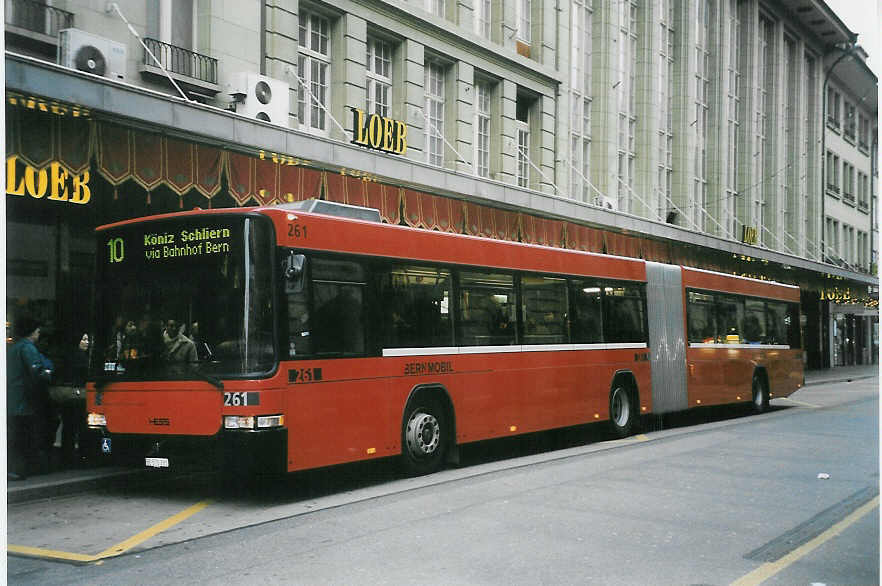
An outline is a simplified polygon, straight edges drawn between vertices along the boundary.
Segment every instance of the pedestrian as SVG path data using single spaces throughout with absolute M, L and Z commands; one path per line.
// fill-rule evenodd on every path
M 8 480 L 22 480 L 32 473 L 48 471 L 47 425 L 49 418 L 48 384 L 54 371 L 53 363 L 37 349 L 36 343 L 39 339 L 41 324 L 31 317 L 23 316 L 16 321 L 14 332 L 17 341 L 7 350 L 7 430 L 9 463 Z
M 80 464 L 86 451 L 85 422 L 86 418 L 85 397 L 85 385 L 88 374 L 90 339 L 88 333 L 83 333 L 70 360 L 70 377 L 71 387 L 80 392 L 73 396 L 66 397 L 65 401 L 59 405 L 61 414 L 62 426 L 62 463 L 66 469 Z

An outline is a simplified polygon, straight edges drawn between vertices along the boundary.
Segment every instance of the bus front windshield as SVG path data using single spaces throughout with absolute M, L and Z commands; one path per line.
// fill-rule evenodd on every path
M 259 376 L 271 372 L 275 362 L 272 281 L 273 237 L 271 224 L 266 218 L 238 215 L 204 215 L 134 223 L 98 232 L 95 338 L 92 363 L 92 374 L 99 379 L 149 380 L 154 379 L 217 379 L 225 377 Z

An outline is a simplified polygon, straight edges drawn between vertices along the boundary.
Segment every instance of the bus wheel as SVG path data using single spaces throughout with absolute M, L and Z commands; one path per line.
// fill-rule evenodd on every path
M 752 396 L 753 398 L 752 405 L 754 413 L 763 413 L 769 408 L 769 395 L 762 378 L 758 373 L 755 373 L 752 380 Z
M 402 433 L 402 458 L 405 470 L 408 475 L 415 476 L 431 473 L 439 469 L 442 464 L 448 441 L 446 434 L 447 429 L 443 410 L 437 402 L 431 401 L 418 401 L 408 405 L 405 415 Z
M 630 435 L 635 422 L 635 411 L 633 406 L 629 389 L 621 383 L 617 382 L 610 396 L 610 419 L 613 431 L 616 436 L 620 438 L 626 437 Z

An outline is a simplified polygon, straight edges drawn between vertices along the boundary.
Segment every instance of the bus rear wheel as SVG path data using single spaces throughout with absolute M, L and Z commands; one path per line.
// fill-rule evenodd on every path
M 617 383 L 611 393 L 610 398 L 610 420 L 613 433 L 619 438 L 623 438 L 630 435 L 635 423 L 636 414 L 630 390 L 623 384 Z
M 441 467 L 448 445 L 449 440 L 446 423 L 445 412 L 436 401 L 417 401 L 408 405 L 405 414 L 402 431 L 402 459 L 405 472 L 412 477 L 427 474 L 437 470 Z
M 754 413 L 763 413 L 769 408 L 769 395 L 762 378 L 757 372 L 753 377 L 752 382 L 752 406 Z

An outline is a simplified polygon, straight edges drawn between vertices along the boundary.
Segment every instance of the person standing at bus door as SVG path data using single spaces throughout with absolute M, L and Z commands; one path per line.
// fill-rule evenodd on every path
M 85 392 L 85 385 L 88 374 L 90 339 L 88 333 L 84 333 L 81 337 L 71 359 L 70 374 L 72 384 L 75 388 L 82 389 L 83 401 L 68 401 L 61 406 L 62 431 L 62 464 L 66 467 L 75 466 L 81 462 L 82 455 L 85 451 L 85 423 L 86 419 Z
M 176 320 L 172 319 L 167 322 L 167 328 L 163 335 L 166 347 L 165 357 L 167 362 L 174 363 L 194 363 L 198 361 L 196 347 L 193 341 L 184 334 L 185 327 L 182 323 L 179 327 Z
M 34 470 L 41 471 L 48 466 L 48 455 L 46 441 L 46 431 L 48 419 L 48 384 L 54 371 L 53 363 L 37 349 L 36 343 L 40 336 L 40 323 L 29 317 L 22 317 L 16 322 L 15 333 L 17 340 L 7 351 L 7 429 L 9 464 L 8 480 L 23 480 Z
M 212 353 L 210 347 L 201 335 L 198 321 L 193 321 L 190 328 L 190 338 L 193 342 L 196 348 L 197 359 L 200 361 L 209 360 L 212 358 Z

